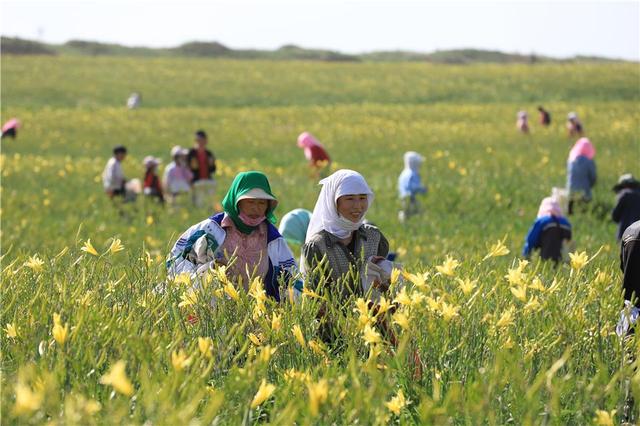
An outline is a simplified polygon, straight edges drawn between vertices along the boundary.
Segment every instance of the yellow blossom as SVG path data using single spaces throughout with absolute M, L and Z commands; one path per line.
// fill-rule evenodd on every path
M 276 315 L 275 312 L 273 314 L 272 312 L 271 327 L 273 331 L 277 331 L 280 330 L 281 326 L 281 317 L 280 315 Z
M 460 263 L 455 259 L 448 255 L 442 265 L 436 266 L 436 269 L 440 274 L 448 276 L 454 276 L 454 270 L 458 267 Z
M 262 343 L 260 339 L 253 333 L 249 333 L 248 336 L 252 343 L 256 346 L 260 346 Z
M 39 258 L 37 254 L 36 255 L 29 257 L 29 259 L 23 264 L 26 266 L 31 269 L 35 272 L 41 272 L 44 268 L 44 261 Z
M 489 250 L 489 251 L 482 260 L 484 261 L 485 260 L 489 258 L 494 257 L 504 256 L 510 253 L 509 249 L 505 246 L 503 241 L 501 239 L 494 244 L 493 244 Z
M 108 250 L 111 254 L 114 254 L 120 251 L 124 250 L 124 246 L 121 244 L 121 240 L 117 238 L 113 238 Z
M 240 297 L 238 292 L 232 283 L 227 281 L 224 285 L 223 287 L 225 292 L 229 297 L 235 301 L 239 301 Z
M 520 285 L 522 286 L 514 287 L 510 288 L 511 293 L 515 296 L 514 297 L 522 302 L 526 302 L 527 300 L 526 289 L 527 291 L 526 285 Z
M 308 343 L 309 348 L 315 353 L 319 355 L 324 355 L 325 351 L 321 343 L 318 342 L 314 340 L 310 340 Z
M 91 239 L 88 239 L 81 248 L 81 251 L 83 251 L 90 254 L 95 256 L 99 256 L 98 252 L 97 251 L 92 244 L 90 240 Z
M 313 291 L 306 287 L 303 287 L 302 294 L 303 296 L 308 297 L 325 300 L 327 299 L 321 296 L 317 293 Z
M 417 306 L 421 304 L 427 297 L 423 294 L 417 291 L 416 291 L 412 293 L 411 298 L 411 305 L 413 306 Z
M 386 407 L 392 412 L 398 416 L 403 408 L 410 404 L 410 400 L 406 400 L 402 390 L 400 389 L 396 395 L 389 401 L 385 403 Z
M 251 403 L 251 408 L 255 408 L 259 406 L 267 400 L 272 395 L 276 388 L 275 385 L 267 383 L 265 379 L 263 379 Z
M 440 311 L 442 315 L 445 322 L 449 322 L 453 319 L 459 316 L 459 312 L 458 314 L 460 308 L 452 305 L 450 305 L 443 301 L 441 305 Z
M 398 325 L 402 328 L 406 330 L 409 328 L 409 319 L 407 315 L 405 313 L 398 311 L 393 316 L 393 322 Z
M 69 328 L 68 323 L 62 326 L 60 314 L 54 313 L 53 317 L 54 321 L 54 325 L 52 329 L 52 334 L 56 342 L 60 345 L 64 345 L 66 340 Z
M 369 325 L 364 326 L 363 335 L 363 340 L 364 340 L 366 344 L 373 344 L 380 343 L 381 341 L 381 337 L 379 333 L 373 328 Z
M 532 282 L 529 286 L 529 288 L 534 289 L 539 291 L 544 292 L 546 289 L 543 284 L 539 277 L 535 277 L 532 281 Z
M 382 296 L 378 302 L 378 315 L 381 315 L 385 313 L 394 307 L 394 305 L 383 296 Z
M 15 414 L 20 415 L 35 411 L 39 409 L 43 400 L 43 395 L 41 391 L 35 391 L 31 389 L 31 387 L 19 380 L 15 387 L 16 399 L 14 410 Z
M 190 290 L 184 291 L 181 295 L 181 301 L 178 305 L 178 307 L 188 307 L 194 305 L 196 302 L 196 294 L 193 290 L 189 289 Z
M 584 251 L 580 253 L 569 253 L 571 267 L 575 270 L 578 271 L 582 269 L 589 261 L 587 253 Z
M 148 225 L 152 225 L 154 223 L 154 219 L 153 216 L 149 215 L 146 218 L 146 224 Z
M 429 296 L 429 297 L 426 298 L 427 302 L 428 305 L 431 310 L 437 312 L 440 308 L 440 304 L 439 300 L 434 299 L 434 298 Z
M 133 387 L 126 374 L 125 369 L 126 365 L 125 361 L 121 360 L 113 365 L 107 374 L 103 375 L 100 379 L 100 383 L 106 385 L 111 385 L 118 392 L 126 396 L 131 396 L 134 391 Z
M 505 276 L 505 277 L 511 285 L 524 286 L 526 285 L 526 276 L 520 268 L 511 268 Z
M 396 285 L 401 274 L 401 270 L 397 268 L 393 268 L 390 275 L 390 285 L 394 286 L 395 285 Z
M 7 335 L 7 337 L 14 339 L 15 338 L 18 336 L 17 329 L 14 325 L 13 323 L 7 323 L 5 329 L 5 331 Z
M 326 379 L 322 379 L 316 383 L 308 383 L 307 386 L 309 394 L 309 405 L 311 413 L 314 417 L 318 415 L 320 406 L 326 402 L 328 395 L 328 384 Z
M 463 280 L 459 278 L 457 278 L 461 290 L 465 296 L 469 295 L 474 288 L 475 288 L 477 281 L 478 280 L 475 280 L 471 281 L 468 277 Z
M 192 360 L 188 357 L 183 349 L 178 350 L 180 351 L 173 351 L 171 354 L 171 360 L 173 368 L 177 371 L 180 371 L 189 366 Z
M 403 275 L 407 280 L 411 282 L 417 287 L 421 288 L 426 286 L 426 281 L 429 275 L 429 272 L 415 274 L 404 272 Z
M 596 410 L 596 414 L 594 420 L 595 424 L 603 426 L 614 426 L 615 422 L 614 421 L 614 417 L 616 410 L 613 410 L 610 412 L 603 410 Z
M 369 313 L 369 309 L 368 302 L 364 300 L 364 299 L 360 297 L 355 302 L 356 307 L 352 311 L 362 314 L 360 315 L 368 315 Z
M 411 305 L 411 299 L 407 293 L 406 288 L 407 287 L 403 287 L 401 291 L 397 294 L 395 300 L 394 298 L 394 302 L 407 306 Z
M 532 297 L 527 303 L 524 307 L 525 312 L 529 313 L 530 312 L 535 312 L 539 310 L 541 305 L 540 304 L 537 297 Z
M 260 361 L 264 363 L 268 363 L 272 355 L 277 351 L 277 347 L 273 348 L 269 345 L 267 345 L 260 348 L 260 352 L 259 357 Z
M 212 345 L 213 343 L 211 338 L 209 337 L 198 337 L 198 346 L 201 353 L 207 357 L 210 358 L 212 357 Z
M 512 305 L 509 309 L 505 310 L 496 324 L 497 327 L 504 328 L 508 327 L 514 323 L 514 309 Z
M 299 325 L 294 325 L 291 330 L 295 338 L 302 347 L 306 347 L 305 339 L 301 329 Z

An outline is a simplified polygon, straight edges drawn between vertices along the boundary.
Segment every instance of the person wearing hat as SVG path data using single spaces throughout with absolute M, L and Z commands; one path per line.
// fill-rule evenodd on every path
M 182 273 L 197 274 L 203 273 L 219 265 L 226 265 L 226 272 L 231 282 L 247 291 L 252 280 L 258 278 L 262 280 L 266 294 L 275 300 L 280 301 L 282 297 L 280 283 L 291 283 L 297 275 L 297 266 L 292 253 L 285 240 L 274 225 L 276 221 L 274 211 L 278 204 L 277 198 L 273 195 L 267 176 L 257 171 L 240 172 L 234 179 L 222 202 L 223 212 L 214 215 L 192 226 L 182 234 L 171 250 L 170 259 L 167 263 L 169 277 Z M 301 291 L 301 282 L 296 280 L 293 287 Z
M 182 194 L 189 193 L 191 189 L 191 183 L 193 178 L 193 174 L 187 165 L 187 158 L 188 150 L 179 146 L 174 146 L 171 151 L 172 162 L 168 164 L 164 171 L 163 180 L 165 192 L 168 194 L 169 201 L 173 202 Z
M 536 218 L 526 237 L 522 253 L 523 257 L 529 259 L 535 250 L 540 250 L 540 258 L 543 260 L 553 260 L 557 265 L 562 259 L 562 250 L 564 245 L 572 239 L 572 231 L 570 222 L 563 216 L 561 207 L 557 201 L 552 197 L 547 197 L 542 200 Z
M 106 194 L 112 199 L 117 196 L 120 197 L 124 197 L 126 192 L 125 189 L 125 185 L 127 180 L 122 170 L 121 164 L 127 155 L 127 151 L 126 147 L 122 145 L 119 145 L 113 148 L 113 156 L 108 161 L 105 167 L 102 175 L 103 185 Z
M 214 154 L 206 148 L 208 141 L 206 132 L 203 130 L 198 130 L 195 134 L 195 146 L 188 151 L 187 158 L 188 165 L 192 172 L 193 196 L 193 202 L 198 207 L 204 206 L 206 200 L 211 200 L 215 193 L 215 189 L 216 185 L 213 176 L 216 170 L 216 159 Z
M 584 129 L 582 124 L 575 112 L 570 112 L 567 116 L 567 121 L 566 126 L 569 138 L 577 137 L 581 137 L 584 133 Z
M 575 204 L 580 203 L 584 204 L 590 202 L 592 198 L 592 189 L 596 183 L 597 175 L 595 159 L 595 148 L 588 138 L 582 136 L 574 145 L 570 151 L 567 163 L 567 189 L 569 196 L 568 215 L 573 214 Z
M 410 151 L 404 154 L 403 158 L 404 164 L 404 168 L 398 178 L 398 189 L 399 195 L 402 205 L 402 210 L 399 211 L 398 216 L 400 222 L 403 222 L 411 216 L 419 213 L 419 204 L 417 198 L 418 195 L 427 193 L 427 188 L 422 183 L 420 175 L 420 169 L 425 160 L 424 157 L 416 152 Z
M 152 156 L 146 156 L 143 161 L 145 169 L 145 174 L 143 184 L 143 191 L 145 195 L 162 203 L 164 203 L 164 198 L 160 180 L 157 174 L 157 168 L 161 161 L 161 160 Z
M 281 234 L 289 244 L 294 244 L 300 246 L 304 244 L 308 227 L 310 222 L 311 212 L 305 209 L 299 208 L 286 213 L 282 218 L 279 227 L 279 231 Z
M 529 132 L 528 115 L 526 111 L 519 111 L 517 114 L 517 119 L 516 126 L 517 128 L 521 133 L 528 134 Z
M 619 242 L 627 227 L 640 219 L 640 181 L 636 180 L 631 173 L 621 175 L 613 189 L 616 194 L 616 204 L 612 211 L 612 220 L 618 224 L 617 237 Z
M 547 127 L 551 124 L 551 116 L 549 112 L 542 106 L 538 106 L 537 109 L 539 112 L 539 122 L 542 126 Z

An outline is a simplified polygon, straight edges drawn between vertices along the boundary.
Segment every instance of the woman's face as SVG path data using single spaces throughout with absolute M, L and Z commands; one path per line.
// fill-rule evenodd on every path
M 360 221 L 366 212 L 368 207 L 368 198 L 367 194 L 357 194 L 353 195 L 345 195 L 338 198 L 337 203 L 337 209 L 339 214 L 345 218 L 353 222 L 357 222 Z
M 246 215 L 252 219 L 256 219 L 266 215 L 267 209 L 269 205 L 269 201 L 264 199 L 243 199 L 238 202 L 238 209 L 240 213 Z

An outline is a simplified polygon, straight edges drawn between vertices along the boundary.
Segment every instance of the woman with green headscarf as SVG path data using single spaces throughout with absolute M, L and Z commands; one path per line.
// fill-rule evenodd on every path
M 297 266 L 292 253 L 287 244 L 274 225 L 277 221 L 274 212 L 278 202 L 272 192 L 267 176 L 258 171 L 240 172 L 234 179 L 222 203 L 223 211 L 191 227 L 181 235 L 171 251 L 170 259 L 167 263 L 170 276 L 182 273 L 196 273 L 203 272 L 217 265 L 228 265 L 227 274 L 233 282 L 247 290 L 251 280 L 257 277 L 262 278 L 267 295 L 280 301 L 279 282 L 289 282 L 297 273 Z M 297 280 L 294 286 L 300 290 L 301 283 Z

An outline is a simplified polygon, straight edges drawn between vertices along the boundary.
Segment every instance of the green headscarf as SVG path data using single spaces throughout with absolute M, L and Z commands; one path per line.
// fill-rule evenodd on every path
M 257 171 L 240 172 L 234 179 L 229 189 L 222 202 L 223 210 L 232 220 L 238 230 L 245 234 L 249 234 L 257 228 L 246 224 L 239 218 L 238 198 L 255 188 L 261 189 L 266 193 L 276 198 L 271 192 L 270 184 L 265 174 Z M 276 203 L 270 200 L 265 216 L 270 223 L 275 224 L 277 219 L 273 213 Z

